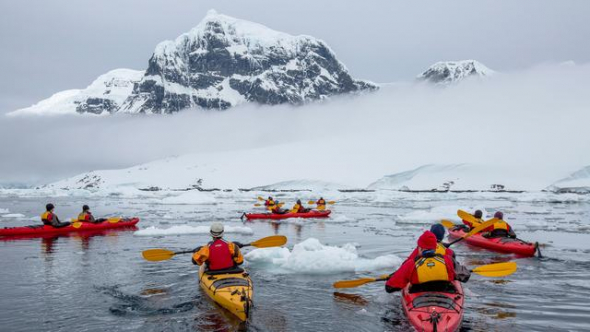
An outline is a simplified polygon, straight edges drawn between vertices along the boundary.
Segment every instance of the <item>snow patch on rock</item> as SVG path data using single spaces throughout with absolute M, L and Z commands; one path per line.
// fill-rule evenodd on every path
M 418 80 L 438 84 L 445 85 L 459 82 L 468 78 L 475 77 L 488 77 L 494 75 L 495 72 L 476 60 L 464 60 L 460 61 L 451 61 L 437 62 L 417 77 Z

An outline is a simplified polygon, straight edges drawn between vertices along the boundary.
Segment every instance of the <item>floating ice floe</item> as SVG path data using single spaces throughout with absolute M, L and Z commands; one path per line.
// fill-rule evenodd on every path
M 135 232 L 134 235 L 139 236 L 161 236 L 172 235 L 195 234 L 209 234 L 210 230 L 210 226 L 200 226 L 180 225 L 176 225 L 166 229 L 158 228 L 154 226 L 149 227 Z M 225 233 L 253 234 L 253 230 L 249 227 L 237 226 L 224 226 Z
M 341 247 L 324 245 L 318 240 L 314 238 L 310 238 L 295 245 L 291 251 L 287 248 L 266 248 L 253 250 L 245 255 L 245 257 L 249 264 L 262 265 L 269 266 L 279 272 L 288 273 L 293 272 L 311 274 L 325 274 L 345 272 L 350 272 L 371 271 L 381 269 L 390 269 L 392 270 L 400 265 L 402 261 L 397 255 L 390 255 L 380 256 L 373 259 L 362 258 L 358 254 L 354 245 L 349 243 Z
M 192 190 L 176 196 L 167 197 L 161 200 L 161 204 L 176 205 L 183 205 L 212 204 L 216 204 L 216 201 L 212 194 L 207 192 L 203 192 L 196 190 Z
M 25 216 L 25 215 L 18 213 L 11 213 L 7 214 L 3 214 L 2 217 L 5 218 L 24 218 Z

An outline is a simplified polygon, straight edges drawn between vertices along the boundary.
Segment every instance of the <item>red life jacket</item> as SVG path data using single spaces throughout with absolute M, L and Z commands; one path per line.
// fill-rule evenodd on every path
M 208 264 L 209 270 L 221 270 L 230 268 L 234 266 L 234 263 L 232 255 L 230 251 L 229 244 L 225 241 L 221 239 L 217 239 L 209 244 L 209 253 Z

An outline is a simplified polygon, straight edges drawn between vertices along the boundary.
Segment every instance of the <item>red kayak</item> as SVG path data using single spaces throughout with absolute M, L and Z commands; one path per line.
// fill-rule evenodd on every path
M 487 238 L 478 233 L 463 240 L 470 245 L 495 251 L 505 253 L 511 253 L 527 257 L 534 256 L 538 246 L 538 243 L 531 243 L 518 239 L 504 237 L 496 238 Z M 459 238 L 466 234 L 463 229 L 452 229 L 448 231 L 450 237 Z
M 283 214 L 267 213 L 244 213 L 244 215 L 248 220 L 263 219 L 269 219 L 276 220 L 280 219 L 297 218 L 324 218 L 329 216 L 331 212 L 330 210 L 320 211 L 313 210 L 306 213 L 287 213 Z
M 445 285 L 441 291 L 424 291 L 412 292 L 410 284 L 402 290 L 402 306 L 409 322 L 417 332 L 451 332 L 458 331 L 461 325 L 463 317 L 463 307 L 464 299 L 462 285 L 457 281 L 453 281 Z
M 132 218 L 130 219 L 123 219 L 115 223 L 107 221 L 100 223 L 81 222 L 80 227 L 76 228 L 71 225 L 60 228 L 56 228 L 52 226 L 44 225 L 38 225 L 18 227 L 8 227 L 0 229 L 0 236 L 41 236 L 49 234 L 63 234 L 75 232 L 82 232 L 115 229 L 134 227 L 139 222 L 139 218 Z

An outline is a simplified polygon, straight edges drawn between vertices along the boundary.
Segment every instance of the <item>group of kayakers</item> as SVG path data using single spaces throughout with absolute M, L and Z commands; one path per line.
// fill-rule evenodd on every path
M 54 212 L 55 208 L 54 204 L 48 203 L 46 206 L 46 210 L 41 216 L 41 220 L 44 225 L 52 226 L 56 228 L 60 228 L 65 227 L 71 225 L 71 222 L 61 222 L 58 217 Z M 75 221 L 78 222 L 101 223 L 107 220 L 102 218 L 98 219 L 95 219 L 90 210 L 90 207 L 87 205 L 83 205 L 82 210 Z
M 300 199 L 297 199 L 296 202 L 290 210 L 281 208 L 285 204 L 274 199 L 271 195 L 265 200 L 264 205 L 271 213 L 275 214 L 298 213 L 306 213 L 311 211 L 313 209 L 305 207 Z M 321 197 L 315 202 L 318 210 L 325 210 L 326 204 L 325 198 Z
M 441 242 L 445 235 L 445 227 L 440 224 L 434 224 L 429 231 L 425 231 L 418 239 L 416 248 L 396 271 L 389 276 L 384 289 L 389 293 L 401 290 L 409 284 L 411 285 L 411 292 L 424 291 L 439 291 L 448 286 L 451 281 L 457 280 L 461 282 L 468 282 L 471 272 L 456 260 L 455 253 Z M 504 237 L 516 238 L 516 236 L 510 225 L 503 220 L 503 213 L 499 211 L 494 214 L 495 221 L 493 225 L 483 230 L 482 235 L 489 238 Z M 454 227 L 463 228 L 467 232 L 483 223 L 483 214 L 481 210 L 476 210 L 473 214 L 474 220 L 463 220 L 464 225 L 458 225 Z

